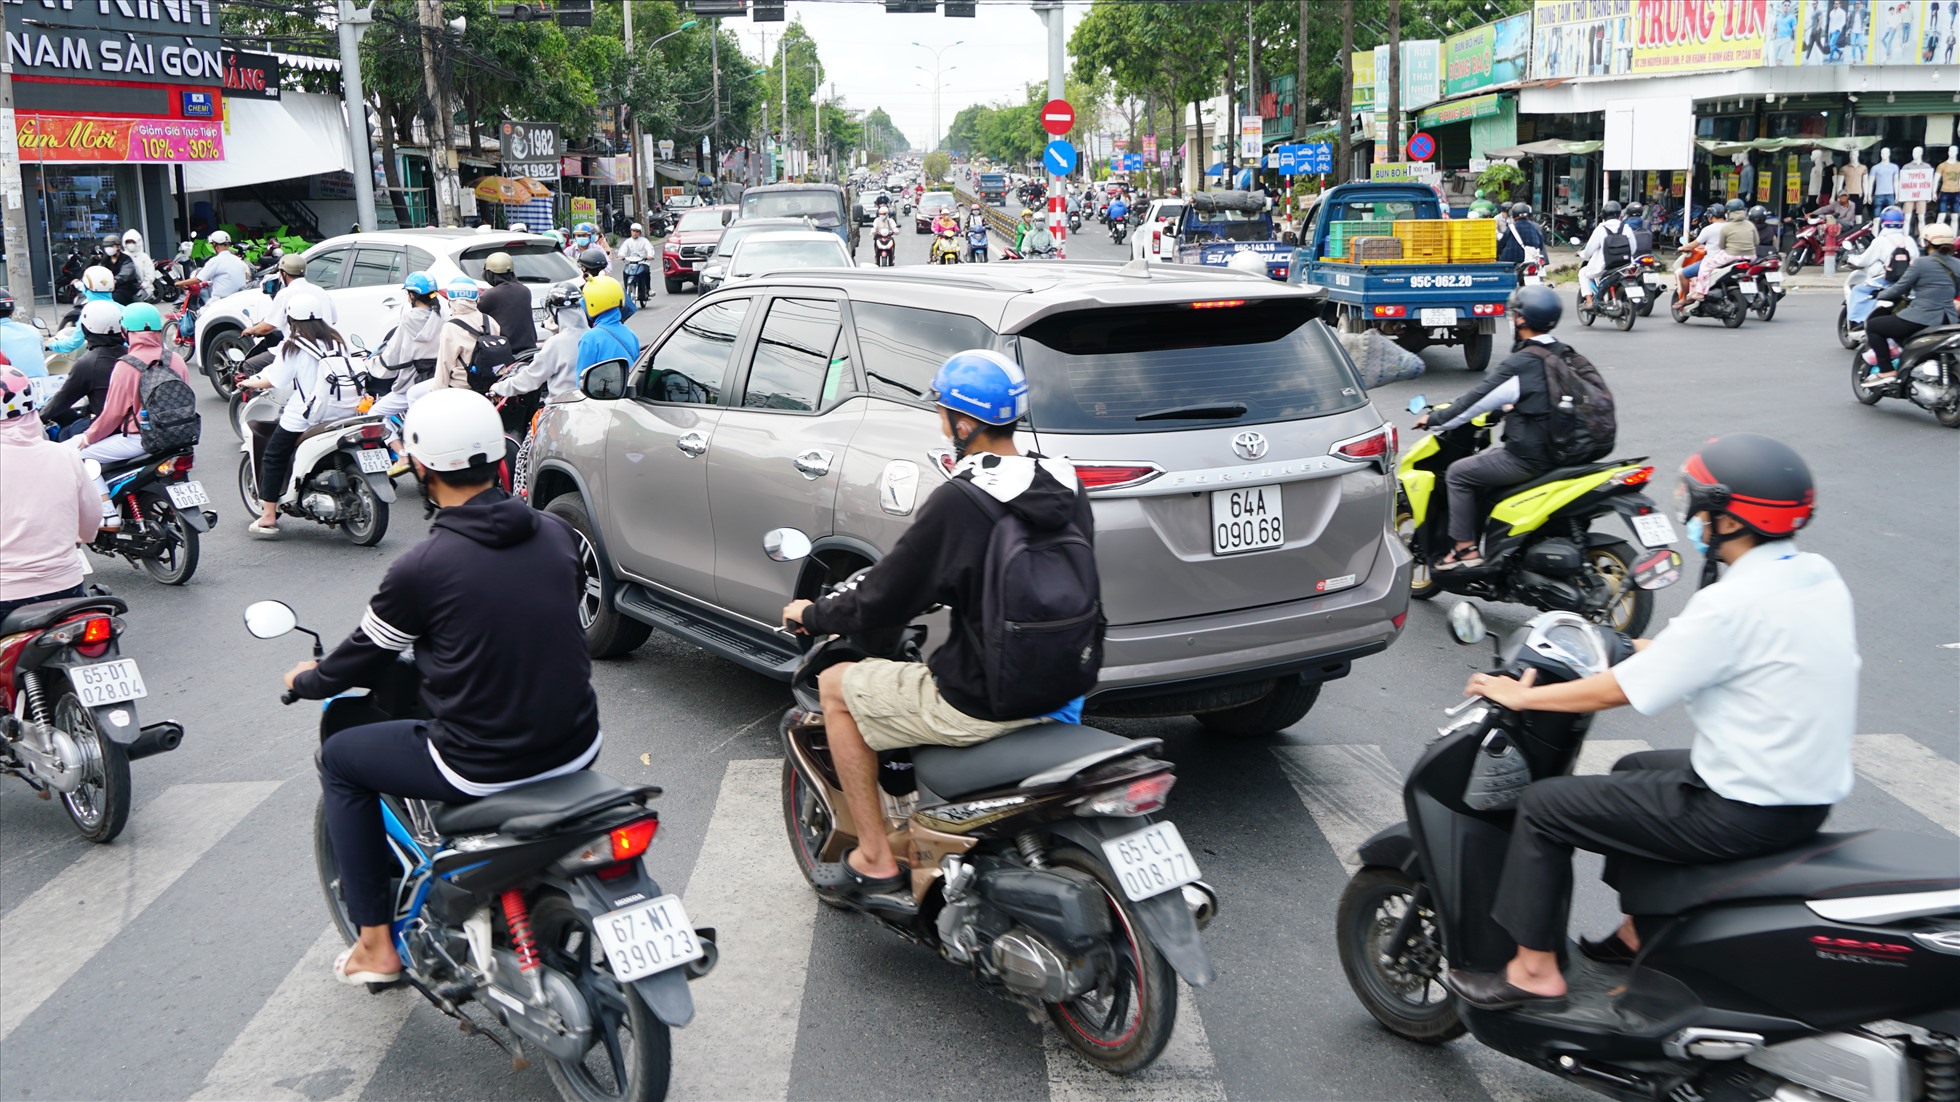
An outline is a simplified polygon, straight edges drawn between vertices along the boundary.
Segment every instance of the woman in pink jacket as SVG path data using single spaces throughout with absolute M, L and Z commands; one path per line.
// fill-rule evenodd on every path
M 96 493 L 91 489 L 81 458 L 71 449 L 50 441 L 35 408 L 31 381 L 16 367 L 0 365 L 0 617 L 27 603 L 82 595 L 83 563 L 76 544 L 94 539 L 99 522 Z
M 92 458 L 105 467 L 145 455 L 140 428 L 141 405 L 140 384 L 142 369 L 128 362 L 131 357 L 147 366 L 167 362 L 171 370 L 188 385 L 189 373 L 183 358 L 165 343 L 161 314 L 149 303 L 134 303 L 124 309 L 123 327 L 128 343 L 128 357 L 116 364 L 101 411 L 84 434 L 70 439 L 84 458 Z M 94 482 L 102 503 L 103 527 L 119 528 L 116 509 L 108 499 L 107 484 L 99 475 Z

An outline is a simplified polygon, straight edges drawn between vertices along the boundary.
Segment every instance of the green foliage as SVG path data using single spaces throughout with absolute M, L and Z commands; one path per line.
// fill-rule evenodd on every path
M 1502 163 L 1493 163 L 1479 174 L 1475 186 L 1493 200 L 1512 195 L 1512 189 L 1525 184 L 1527 178 L 1521 169 L 1514 165 Z
M 929 179 L 935 183 L 942 183 L 946 180 L 950 165 L 950 157 L 946 152 L 936 150 L 926 154 L 922 161 L 922 165 Z

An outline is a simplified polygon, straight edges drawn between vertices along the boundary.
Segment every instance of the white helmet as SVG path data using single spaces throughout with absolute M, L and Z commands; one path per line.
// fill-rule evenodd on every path
M 1267 262 L 1261 253 L 1250 251 L 1242 251 L 1235 254 L 1227 263 L 1227 267 L 1233 270 L 1264 276 L 1268 274 Z
M 526 224 L 520 221 L 515 221 L 510 224 L 508 228 L 508 232 L 515 233 L 520 233 L 527 232 L 527 228 Z
M 638 222 L 633 222 L 630 227 L 630 232 L 644 232 L 644 226 Z
M 323 294 L 303 290 L 289 299 L 286 306 L 286 318 L 290 321 L 313 320 L 326 318 L 329 304 Z
M 79 315 L 78 323 L 83 332 L 100 336 L 123 331 L 121 306 L 110 300 L 93 300 L 84 304 Z
M 492 402 L 468 388 L 451 387 L 435 390 L 417 400 L 408 410 L 403 427 L 403 437 L 409 455 L 431 470 L 454 471 L 502 459 L 505 453 L 501 417 Z
M 212 246 L 228 246 L 232 240 L 231 235 L 226 231 L 220 229 L 212 232 L 207 239 Z
M 82 284 L 85 291 L 99 293 L 109 293 L 113 291 L 115 280 L 113 273 L 106 267 L 94 264 L 85 270 L 82 277 Z

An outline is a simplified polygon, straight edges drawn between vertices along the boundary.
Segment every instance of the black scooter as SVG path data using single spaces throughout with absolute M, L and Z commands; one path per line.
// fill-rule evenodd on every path
M 1740 327 L 1750 310 L 1750 301 L 1742 292 L 1739 285 L 1746 264 L 1739 262 L 1731 265 L 1711 284 L 1705 296 L 1697 302 L 1686 303 L 1677 289 L 1670 301 L 1671 315 L 1676 323 L 1684 323 L 1691 317 L 1715 318 L 1731 329 Z
M 1513 941 L 1489 916 L 1518 798 L 1530 781 L 1570 773 L 1591 722 L 1590 715 L 1509 711 L 1484 699 L 1458 704 L 1404 782 L 1408 822 L 1388 828 L 1361 845 L 1360 868 L 1341 897 L 1337 922 L 1339 955 L 1351 987 L 1373 1016 L 1398 1036 L 1436 1044 L 1468 1032 L 1488 1047 L 1602 1094 L 1626 1100 L 1804 1099 L 1951 1099 L 1960 1096 L 1960 881 L 1952 841 L 1887 830 L 1820 834 L 1796 848 L 1761 858 L 1693 866 L 1617 858 L 1615 881 L 1623 908 L 1634 917 L 1642 949 L 1630 966 L 1599 965 L 1574 952 L 1563 964 L 1570 992 L 1564 1007 L 1486 1011 L 1458 1002 L 1440 982 L 1444 968 L 1499 972 L 1514 952 Z M 1535 668 L 1541 685 L 1600 673 L 1632 652 L 1630 639 L 1568 613 L 1538 615 L 1501 647 L 1497 666 L 1507 674 Z M 1451 609 L 1451 632 L 1466 645 L 1490 638 L 1474 605 L 1466 602 Z
M 1868 387 L 1863 384 L 1870 374 L 1883 370 L 1864 363 L 1862 346 L 1851 354 L 1851 387 L 1854 395 L 1861 404 L 1874 405 L 1882 398 L 1896 398 L 1906 400 L 1933 413 L 1940 424 L 1947 427 L 1960 428 L 1960 325 L 1929 327 L 1909 338 L 1902 346 L 1895 380 L 1886 386 Z M 1894 304 L 1881 300 L 1877 305 L 1877 311 L 1889 310 Z

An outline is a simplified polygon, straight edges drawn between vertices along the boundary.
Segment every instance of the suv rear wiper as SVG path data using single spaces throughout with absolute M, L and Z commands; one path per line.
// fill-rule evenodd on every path
M 1242 403 L 1226 403 L 1183 406 L 1167 408 L 1138 415 L 1134 420 L 1139 421 L 1174 419 L 1226 419 L 1243 416 L 1249 407 Z

